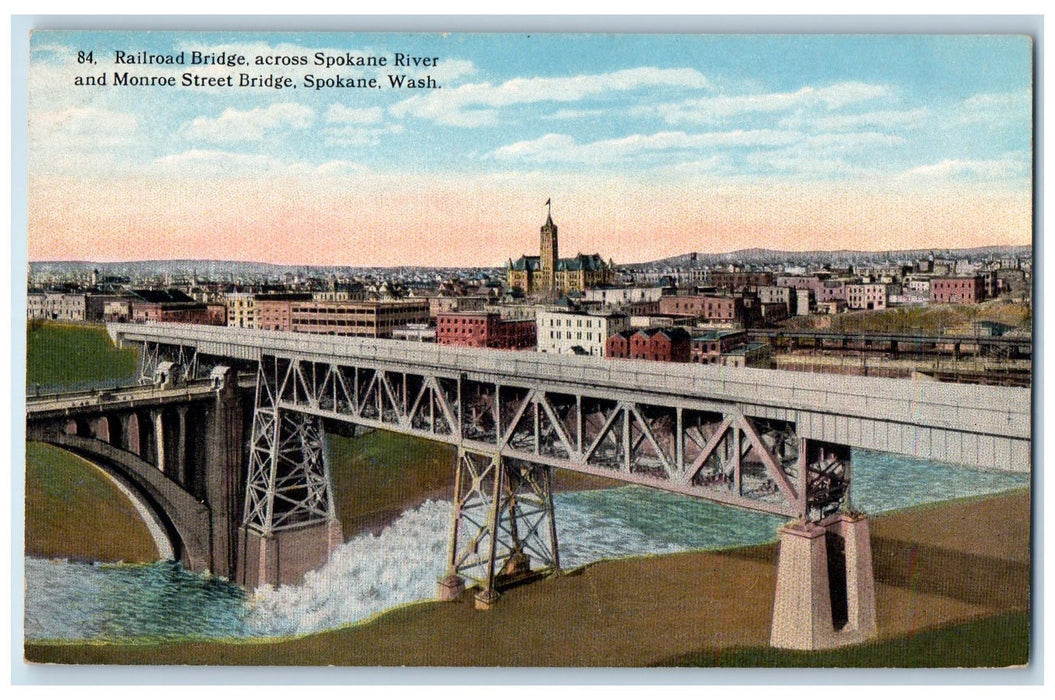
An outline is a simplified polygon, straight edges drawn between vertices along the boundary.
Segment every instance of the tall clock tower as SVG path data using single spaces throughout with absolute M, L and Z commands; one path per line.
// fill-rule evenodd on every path
M 547 219 L 540 232 L 540 266 L 541 280 L 540 289 L 546 292 L 552 292 L 555 287 L 555 275 L 558 259 L 558 230 L 551 217 L 549 198 L 546 203 L 547 209 Z

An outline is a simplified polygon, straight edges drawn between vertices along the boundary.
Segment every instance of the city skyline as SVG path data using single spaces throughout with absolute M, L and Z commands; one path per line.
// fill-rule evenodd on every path
M 957 248 L 1032 244 L 1032 44 L 1026 36 L 824 35 L 563 35 L 35 32 L 29 76 L 29 260 L 217 259 L 288 264 L 363 266 L 497 266 L 534 250 L 550 197 L 564 254 L 596 253 L 619 264 L 657 259 L 690 251 Z M 438 89 L 323 90 L 124 87 L 72 87 L 73 76 L 130 71 L 141 75 L 178 76 L 189 66 L 112 65 L 118 49 L 130 55 L 229 54 L 306 57 L 310 65 L 279 68 L 209 66 L 201 73 L 290 76 L 352 74 L 354 70 L 311 65 L 315 55 L 437 57 L 432 66 L 384 70 L 437 81 Z M 93 53 L 97 62 L 89 71 L 75 60 L 78 51 Z

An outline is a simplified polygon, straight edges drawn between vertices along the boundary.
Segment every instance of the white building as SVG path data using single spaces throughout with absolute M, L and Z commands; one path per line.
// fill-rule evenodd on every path
M 27 295 L 27 319 L 42 319 L 47 318 L 45 307 L 45 293 L 29 292 Z
M 785 286 L 761 286 L 756 289 L 760 304 L 769 304 L 780 303 L 785 305 L 786 309 L 790 312 L 792 308 L 793 301 L 795 297 L 791 287 Z
M 537 336 L 537 351 L 554 354 L 580 354 L 604 356 L 607 338 L 615 333 L 629 329 L 629 318 L 622 314 L 594 314 L 540 310 L 536 316 Z
M 81 293 L 44 292 L 46 293 L 27 293 L 27 319 L 43 319 L 67 321 L 85 321 L 87 316 L 87 296 Z
M 795 315 L 802 316 L 809 315 L 811 308 L 814 295 L 813 290 L 809 289 L 795 289 Z
M 848 308 L 858 310 L 873 310 L 886 309 L 888 305 L 889 290 L 887 284 L 875 283 L 873 284 L 852 284 L 846 286 L 847 304 Z
M 903 283 L 906 290 L 917 292 L 929 296 L 930 288 L 930 277 L 914 277 L 907 277 Z
M 589 288 L 583 291 L 583 301 L 590 303 L 598 303 L 613 306 L 620 306 L 625 304 L 645 302 L 658 302 L 662 295 L 662 289 L 658 287 L 646 287 L 639 286 L 621 288 L 603 287 Z
M 254 295 L 250 293 L 228 293 L 225 297 L 225 302 L 227 306 L 227 326 L 252 329 L 256 327 L 255 322 L 255 302 Z

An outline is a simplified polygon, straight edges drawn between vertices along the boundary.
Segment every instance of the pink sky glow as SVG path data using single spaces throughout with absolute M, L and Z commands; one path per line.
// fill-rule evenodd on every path
M 297 180 L 227 179 L 98 180 L 40 176 L 30 180 L 28 256 L 30 260 L 88 260 L 100 262 L 152 259 L 212 259 L 300 264 L 372 266 L 417 265 L 499 265 L 522 254 L 536 254 L 546 197 L 552 197 L 562 256 L 594 251 L 619 263 L 645 261 L 693 251 L 720 252 L 756 247 L 790 250 L 951 248 L 1032 243 L 1031 197 L 1018 191 L 984 192 L 946 187 L 938 191 L 889 186 L 869 192 L 842 186 L 723 187 L 714 189 L 573 186 L 548 191 L 542 183 L 485 183 L 463 188 L 451 183 L 391 188 L 378 184 L 371 188 L 309 187 Z

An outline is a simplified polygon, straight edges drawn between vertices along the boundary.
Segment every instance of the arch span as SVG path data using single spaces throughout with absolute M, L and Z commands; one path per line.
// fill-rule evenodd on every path
M 137 497 L 147 506 L 167 533 L 175 554 L 186 568 L 193 571 L 204 571 L 210 569 L 211 558 L 210 543 L 210 509 L 152 465 L 136 455 L 96 439 L 50 431 L 28 437 L 66 449 L 89 460 L 132 489 Z

